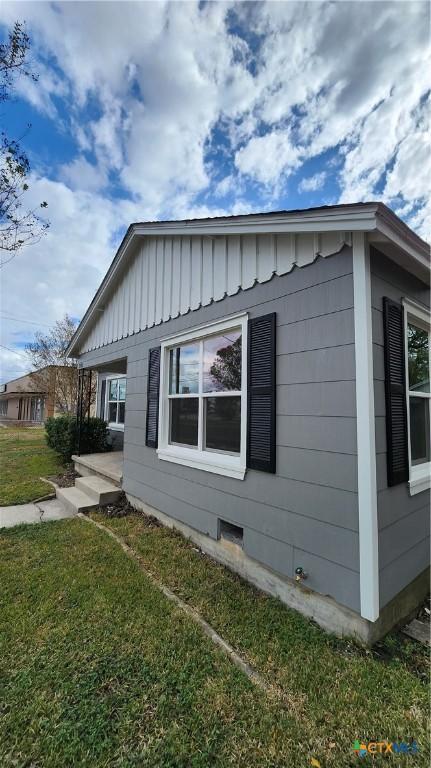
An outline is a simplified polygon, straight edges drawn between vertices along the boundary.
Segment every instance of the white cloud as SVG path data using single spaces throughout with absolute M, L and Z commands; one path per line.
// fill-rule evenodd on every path
M 298 192 L 316 191 L 321 189 L 324 185 L 327 176 L 326 172 L 319 172 L 310 177 L 306 177 L 302 179 L 298 186 Z
M 87 161 L 85 157 L 78 157 L 70 163 L 62 166 L 59 172 L 60 179 L 70 186 L 74 190 L 80 190 L 89 192 L 102 190 L 106 185 L 108 180 L 107 175 L 102 167 L 93 165 Z
M 253 137 L 246 146 L 238 151 L 235 157 L 235 164 L 239 171 L 249 175 L 264 184 L 268 184 L 277 180 L 283 175 L 287 176 L 301 165 L 300 150 L 291 142 L 290 133 L 287 129 L 286 131 L 275 131 L 261 137 Z

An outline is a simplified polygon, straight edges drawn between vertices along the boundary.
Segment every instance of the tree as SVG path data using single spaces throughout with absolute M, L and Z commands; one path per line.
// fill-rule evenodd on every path
M 213 378 L 221 384 L 224 390 L 230 390 L 239 391 L 241 388 L 241 364 L 242 348 L 241 335 L 234 342 L 227 346 L 218 350 L 217 355 L 210 369 L 210 373 Z
M 10 262 L 19 249 L 26 245 L 37 242 L 50 224 L 39 215 L 39 209 L 47 209 L 47 203 L 43 200 L 37 208 L 27 209 L 23 208 L 24 198 L 29 189 L 27 180 L 30 170 L 30 164 L 27 156 L 20 143 L 23 137 L 19 139 L 12 138 L 2 129 L 0 137 L 0 251 L 6 252 L 8 257 L 0 259 L 0 267 Z M 26 77 L 36 82 L 39 78 L 31 69 L 29 62 L 30 39 L 22 22 L 16 22 L 5 43 L 0 44 L 0 104 L 10 100 L 13 94 L 15 79 L 20 76 Z
M 408 328 L 408 358 L 409 380 L 409 387 L 418 391 L 426 391 L 429 386 L 430 375 L 429 370 L 429 341 L 428 332 L 409 323 Z
M 67 358 L 66 351 L 76 329 L 76 323 L 66 314 L 63 319 L 56 322 L 51 330 L 45 334 L 39 331 L 35 335 L 35 341 L 27 345 L 26 351 L 30 358 L 33 365 L 36 369 L 44 369 L 35 374 L 41 389 L 48 391 L 54 391 L 55 405 L 56 409 L 64 413 L 76 411 L 78 392 L 78 372 L 76 359 Z

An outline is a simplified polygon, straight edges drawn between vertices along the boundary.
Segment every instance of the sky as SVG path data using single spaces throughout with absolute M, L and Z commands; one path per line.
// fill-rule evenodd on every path
M 24 248 L 1 271 L 1 378 L 5 382 L 30 368 L 24 350 L 38 329 L 44 331 L 66 313 L 80 319 L 101 282 L 129 222 L 235 214 L 382 199 L 422 237 L 428 237 L 430 161 L 427 128 L 430 94 L 429 4 L 425 2 L 158 2 L 3 2 L 0 6 L 0 40 L 16 20 L 25 21 L 31 40 L 32 69 L 40 75 L 37 84 L 24 77 L 16 81 L 14 99 L 2 106 L 0 119 L 10 136 L 20 137 L 31 162 L 30 190 L 26 193 L 29 208 L 46 199 L 49 231 L 38 243 Z

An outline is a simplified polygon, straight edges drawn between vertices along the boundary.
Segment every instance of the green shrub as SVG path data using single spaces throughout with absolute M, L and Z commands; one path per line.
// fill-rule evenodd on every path
M 78 427 L 76 416 L 69 414 L 65 414 L 60 416 L 48 418 L 45 423 L 46 439 L 49 446 L 62 455 L 65 460 L 69 461 L 72 455 L 78 452 Z M 106 451 L 109 449 L 108 440 L 109 433 L 105 421 L 97 417 L 91 417 L 89 420 L 85 419 L 81 426 L 80 454 Z

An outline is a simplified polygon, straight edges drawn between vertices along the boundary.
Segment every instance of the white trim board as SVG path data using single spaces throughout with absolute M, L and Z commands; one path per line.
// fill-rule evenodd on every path
M 378 539 L 375 426 L 372 332 L 370 258 L 368 241 L 366 233 L 354 232 L 353 237 L 354 326 L 355 332 L 356 388 L 358 498 L 359 526 L 360 594 L 361 616 L 373 622 L 379 618 L 379 586 Z

